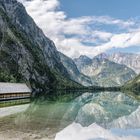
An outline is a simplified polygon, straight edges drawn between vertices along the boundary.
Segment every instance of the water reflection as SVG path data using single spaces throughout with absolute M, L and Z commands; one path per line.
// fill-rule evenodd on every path
M 94 123 L 96 123 L 101 126 L 107 128 L 119 126 L 114 121 L 121 117 L 130 115 L 133 112 L 138 108 L 139 104 L 139 100 L 137 100 L 131 96 L 128 95 L 120 92 L 98 92 L 94 93 L 90 92 L 74 91 L 63 91 L 55 92 L 57 91 L 53 92 L 49 92 L 45 94 L 40 95 L 42 94 L 36 96 L 32 101 L 30 105 L 26 111 L 17 115 L 16 115 L 12 118 L 13 124 L 10 125 L 12 129 L 12 125 L 14 125 L 14 129 L 21 131 L 26 133 L 29 132 L 36 134 L 38 134 L 42 137 L 49 137 L 54 138 L 56 133 L 60 131 L 69 125 L 74 122 L 81 124 L 83 126 L 88 126 Z M 140 120 L 136 120 L 139 121 L 140 123 Z
M 24 112 L 0 119 L 1 128 L 0 126 L 0 132 L 6 132 L 2 134 L 5 134 L 10 133 L 9 137 L 18 138 L 21 136 L 24 136 L 19 139 L 23 139 L 25 138 L 30 140 L 35 139 L 35 137 L 47 139 L 54 139 L 55 135 L 63 129 L 68 126 L 74 122 L 81 124 L 83 127 L 88 126 L 95 123 L 105 128 L 111 129 L 112 128 L 140 128 L 140 122 L 139 118 L 140 112 L 139 101 L 132 97 L 120 92 L 95 92 L 73 91 L 55 91 L 53 92 L 45 93 L 37 95 L 32 100 L 29 106 L 25 112 Z M 137 121 L 137 123 L 133 122 Z M 9 131 L 7 132 L 7 130 L 11 130 Z
M 3 107 L 13 106 L 18 105 L 26 104 L 30 103 L 30 98 L 26 98 L 24 99 L 10 100 L 4 101 L 0 101 L 0 108 Z

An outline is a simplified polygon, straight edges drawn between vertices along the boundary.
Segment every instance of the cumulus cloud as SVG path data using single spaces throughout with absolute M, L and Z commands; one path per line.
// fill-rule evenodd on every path
M 75 18 L 68 18 L 65 12 L 60 10 L 60 2 L 57 0 L 30 0 L 32 1 L 24 0 L 18 0 L 23 3 L 26 8 L 26 9 L 29 14 L 35 21 L 38 26 L 43 30 L 46 35 L 54 41 L 58 50 L 71 57 L 77 57 L 81 55 L 87 55 L 91 57 L 108 50 L 114 48 L 120 48 L 134 46 L 139 46 L 140 44 L 140 31 L 135 29 L 137 26 L 135 22 L 136 21 L 131 20 L 123 21 L 125 20 L 115 19 L 114 18 L 107 16 L 90 16 Z M 109 31 L 107 31 L 103 29 L 98 30 L 93 26 L 99 26 L 97 25 L 101 25 L 116 26 L 120 31 L 122 28 L 124 33 L 117 33 Z

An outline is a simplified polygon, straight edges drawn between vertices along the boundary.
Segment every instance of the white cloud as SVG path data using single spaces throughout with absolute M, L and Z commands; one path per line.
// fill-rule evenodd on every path
M 94 22 L 98 22 L 104 24 L 112 25 L 116 25 L 120 27 L 121 28 L 125 28 L 135 25 L 135 22 L 131 21 L 133 20 L 124 21 L 119 19 L 115 19 L 108 16 L 102 16 L 98 17 L 92 17 Z
M 25 5 L 26 8 L 28 13 L 32 16 L 38 26 L 43 30 L 46 35 L 54 41 L 58 50 L 71 57 L 77 57 L 80 55 L 87 55 L 91 57 L 105 51 L 114 47 L 119 48 L 134 46 L 136 46 L 140 45 L 140 30 L 137 31 L 134 27 L 136 26 L 135 22 L 132 20 L 124 21 L 119 19 L 115 19 L 107 16 L 101 16 L 97 17 L 95 16 L 91 16 L 75 18 L 68 18 L 65 12 L 59 10 L 59 8 L 60 4 L 58 0 L 34 0 L 30 1 L 24 0 L 18 0 L 21 2 Z M 103 30 L 94 29 L 91 27 L 98 24 L 101 25 L 117 26 L 118 30 L 121 29 L 125 30 L 126 33 L 121 33 L 119 34 Z M 89 45 L 90 43 L 92 44 L 93 42 L 93 45 Z
M 98 38 L 104 41 L 108 41 L 112 36 L 113 34 L 109 32 L 100 31 L 96 30 L 98 31 L 93 31 L 91 36 L 94 38 Z

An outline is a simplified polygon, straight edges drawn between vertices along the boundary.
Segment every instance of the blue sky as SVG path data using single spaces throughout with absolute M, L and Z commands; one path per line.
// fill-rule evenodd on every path
M 60 0 L 61 6 L 60 5 L 61 10 L 65 11 L 69 17 L 74 18 L 72 17 L 89 16 L 101 16 L 105 15 L 108 16 L 125 20 L 133 18 L 139 18 L 140 16 L 140 0 L 69 0 L 71 1 L 64 0 Z M 136 47 L 132 46 L 134 47 L 130 47 L 121 49 L 112 49 L 108 52 L 122 51 L 120 52 L 131 52 L 133 53 L 140 52 L 140 48 Z M 112 31 L 112 27 L 109 26 L 108 28 Z M 103 28 L 105 28 L 104 26 Z
M 139 17 L 140 9 L 140 0 L 33 0 L 29 1 L 25 0 L 18 0 L 23 3 L 26 8 L 27 12 L 32 16 L 38 26 L 43 30 L 46 35 L 54 41 L 58 50 L 71 57 L 77 57 L 81 55 L 88 55 L 90 58 L 103 52 L 109 52 L 120 51 L 125 52 L 140 53 L 140 15 Z
M 140 0 L 60 0 L 61 5 L 61 9 L 65 11 L 69 17 L 89 16 L 93 16 L 94 15 L 98 16 L 107 15 L 116 18 L 128 19 L 129 18 L 139 17 L 140 9 Z

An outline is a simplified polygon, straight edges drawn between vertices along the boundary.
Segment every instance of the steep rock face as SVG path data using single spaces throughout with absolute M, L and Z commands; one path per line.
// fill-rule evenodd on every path
M 85 59 L 89 61 L 84 61 L 86 60 L 82 58 L 84 57 L 79 57 L 79 59 L 75 59 L 75 62 L 80 72 L 87 76 L 91 77 L 92 81 L 92 82 L 96 83 L 101 86 L 117 86 L 122 85 L 127 81 L 131 79 L 136 75 L 134 71 L 126 66 L 124 65 L 118 64 L 114 62 L 110 61 L 107 58 L 106 60 L 106 56 L 100 55 L 98 56 L 97 56 L 92 59 L 88 58 L 89 59 Z
M 64 55 L 65 54 L 60 53 L 60 55 L 61 61 L 67 70 L 72 79 L 73 80 L 85 86 L 91 86 L 92 84 L 92 83 L 91 79 L 87 76 L 85 76 L 85 75 L 80 73 L 76 65 L 72 59 Z
M 61 62 L 59 54 L 55 47 L 54 43 L 44 35 L 42 31 L 38 28 L 34 22 L 31 17 L 29 17 L 23 5 L 15 0 L 0 0 L 0 81 L 28 82 L 31 86 L 31 87 L 37 91 L 45 90 L 49 88 L 56 88 L 67 87 L 80 86 L 67 78 L 71 78 L 70 77 L 67 71 Z
M 132 69 L 138 74 L 140 73 L 140 55 L 139 54 L 125 53 L 114 53 L 108 56 L 109 61 L 110 60 L 120 64 L 123 64 L 131 68 Z
M 22 4 L 18 2 L 15 0 L 2 0 L 3 2 L 3 8 L 5 9 L 6 13 L 10 19 L 11 23 L 26 36 L 27 34 L 28 40 L 35 46 L 33 47 L 38 46 L 41 50 L 45 58 L 45 60 L 47 64 L 50 68 L 54 68 L 58 71 L 65 75 L 66 77 L 67 73 L 65 69 L 61 63 L 60 60 L 59 54 L 53 42 L 44 35 L 41 29 L 38 28 L 33 20 L 27 13 L 25 9 Z

